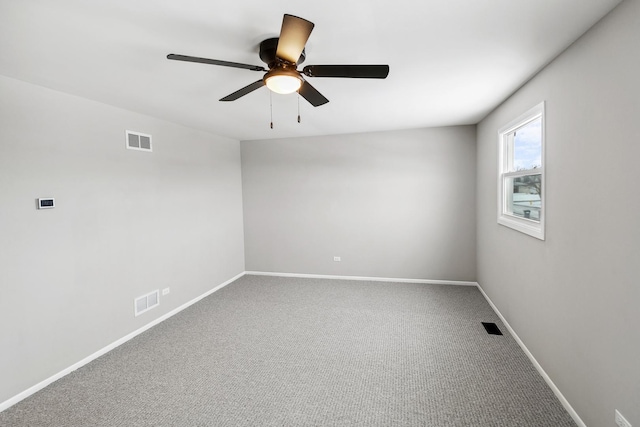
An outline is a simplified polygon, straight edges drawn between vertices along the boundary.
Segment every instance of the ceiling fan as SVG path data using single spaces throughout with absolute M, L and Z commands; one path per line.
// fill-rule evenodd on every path
M 305 59 L 305 45 L 314 27 L 313 23 L 297 16 L 285 14 L 283 20 L 279 38 L 273 38 L 267 39 L 260 43 L 259 58 L 268 65 L 268 70 L 261 66 L 174 54 L 168 54 L 167 59 L 239 68 L 253 71 L 266 72 L 262 78 L 219 100 L 222 101 L 233 101 L 258 89 L 265 85 L 274 92 L 284 94 L 297 92 L 311 104 L 316 107 L 330 101 L 314 88 L 303 76 L 313 77 L 362 78 L 382 79 L 386 78 L 389 72 L 389 65 L 307 65 L 299 72 L 297 68 Z

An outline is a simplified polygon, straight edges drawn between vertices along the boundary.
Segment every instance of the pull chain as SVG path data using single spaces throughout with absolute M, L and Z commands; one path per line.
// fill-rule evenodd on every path
M 270 101 L 270 117 L 271 121 L 270 124 L 270 128 L 273 129 L 273 114 L 272 99 L 272 95 L 271 91 L 269 91 Z
M 300 109 L 300 95 L 298 90 L 297 104 L 298 112 L 297 120 L 299 124 L 300 122 L 301 124 Z

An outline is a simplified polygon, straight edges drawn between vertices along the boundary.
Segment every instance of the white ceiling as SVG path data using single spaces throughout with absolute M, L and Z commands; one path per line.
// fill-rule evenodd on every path
M 333 134 L 477 123 L 504 99 L 620 2 L 620 0 L 330 0 L 316 1 L 268 0 L 235 0 L 226 2 L 197 0 L 0 0 L 0 74 L 240 140 Z M 274 129 L 270 129 L 269 91 L 264 87 L 232 103 L 217 100 L 262 77 L 262 72 L 169 60 L 165 56 L 172 53 L 259 65 L 258 44 L 265 38 L 278 36 L 284 12 L 313 21 L 316 26 L 307 44 L 305 64 L 390 64 L 390 74 L 386 80 L 308 78 L 309 82 L 331 101 L 316 109 L 300 98 L 302 124 L 297 123 L 298 95 L 273 95 Z

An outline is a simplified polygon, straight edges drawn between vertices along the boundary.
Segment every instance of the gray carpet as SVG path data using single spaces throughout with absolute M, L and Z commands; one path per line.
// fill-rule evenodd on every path
M 548 427 L 575 426 L 575 424 L 475 287 L 246 276 L 1 413 L 0 426 L 355 426 L 517 426 Z M 487 335 L 480 321 L 496 322 L 506 336 Z

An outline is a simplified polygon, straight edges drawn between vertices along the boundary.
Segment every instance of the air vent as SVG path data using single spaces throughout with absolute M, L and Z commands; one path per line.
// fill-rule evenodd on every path
M 152 150 L 152 140 L 151 135 L 126 130 L 126 148 L 134 150 L 146 151 L 151 152 Z
M 499 328 L 498 327 L 495 323 L 481 322 L 488 334 L 497 335 L 503 335 Z
M 135 298 L 134 303 L 134 312 L 136 317 L 153 308 L 159 305 L 159 290 L 155 290 L 155 291 L 140 297 Z

